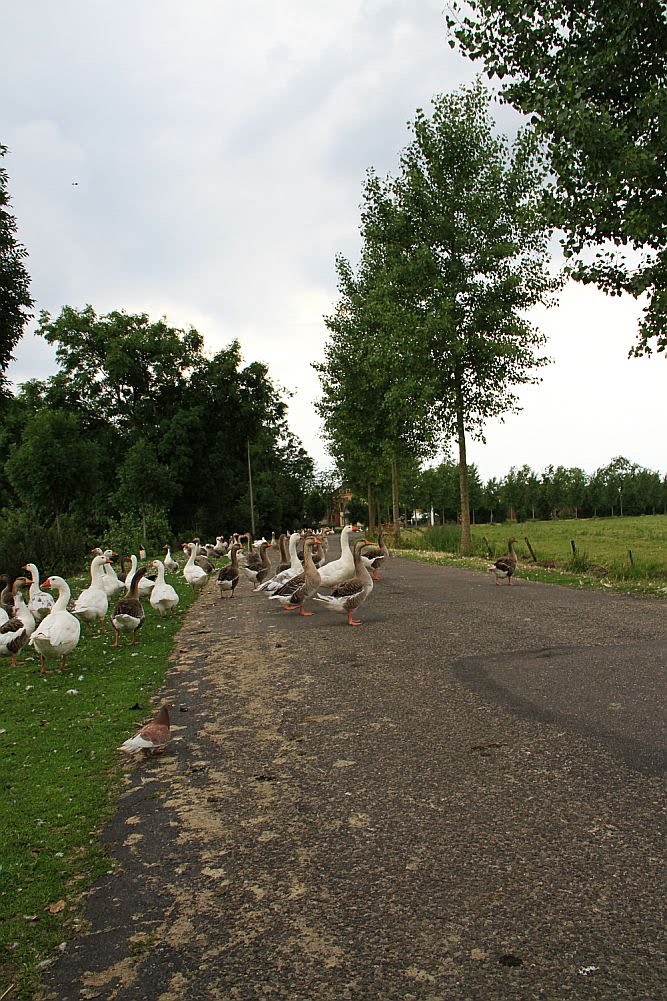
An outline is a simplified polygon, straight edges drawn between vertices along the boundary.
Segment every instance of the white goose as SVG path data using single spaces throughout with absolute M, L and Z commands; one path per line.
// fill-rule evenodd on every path
M 103 552 L 99 549 L 93 551 L 106 557 L 108 562 L 103 566 L 104 574 L 101 580 L 101 585 L 105 591 L 110 601 L 125 591 L 125 584 L 118 576 L 116 571 L 111 562 L 118 554 L 109 548 Z
M 186 581 L 188 582 L 195 592 L 200 591 L 208 579 L 206 571 L 196 564 L 195 560 L 198 554 L 199 546 L 194 542 L 189 545 L 189 554 L 188 559 L 183 569 L 183 575 Z
M 148 596 L 154 587 L 155 581 L 142 576 L 139 581 L 138 588 L 138 594 L 140 598 Z M 125 589 L 128 595 L 131 589 L 132 580 L 137 571 L 138 565 L 138 559 L 133 553 L 130 557 L 131 564 L 131 568 L 126 577 L 125 582 Z
M 35 647 L 40 656 L 40 672 L 46 674 L 45 659 L 60 659 L 60 670 L 64 671 L 68 655 L 73 651 L 79 642 L 81 626 L 79 620 L 66 609 L 71 597 L 70 587 L 65 580 L 58 576 L 52 576 L 43 583 L 45 588 L 55 588 L 58 592 L 58 597 L 51 612 L 37 627 L 28 642 Z
M 101 634 L 106 634 L 104 619 L 108 611 L 108 597 L 103 585 L 104 575 L 104 566 L 108 561 L 107 557 L 99 554 L 92 559 L 90 566 L 91 585 L 82 591 L 76 600 L 72 612 L 83 622 L 92 623 L 97 619 L 100 623 Z
M 339 559 L 323 565 L 319 569 L 321 581 L 321 586 L 333 588 L 354 576 L 355 572 L 354 556 L 349 544 L 350 536 L 359 529 L 355 526 L 347 525 L 343 529 L 340 536 L 341 548 L 341 555 Z
M 173 612 L 179 602 L 179 596 L 173 586 L 165 582 L 165 567 L 161 560 L 154 560 L 151 565 L 157 569 L 157 579 L 153 588 L 151 591 L 149 600 L 151 605 L 158 613 L 161 617 L 168 611 Z
M 169 546 L 164 547 L 165 552 L 165 556 L 163 562 L 165 570 L 169 572 L 175 572 L 179 569 L 179 565 L 172 555 L 171 550 Z
M 304 568 L 302 563 L 298 556 L 297 550 L 300 539 L 300 532 L 294 532 L 290 534 L 289 545 L 290 566 L 285 570 L 277 574 L 273 577 L 263 582 L 257 589 L 257 594 L 261 591 L 267 591 L 271 594 L 275 593 L 286 581 L 303 572 Z
M 29 563 L 21 568 L 29 572 L 31 577 L 29 593 L 28 608 L 31 612 L 37 624 L 50 612 L 54 604 L 54 599 L 51 595 L 41 590 L 39 585 L 40 579 L 38 568 L 35 564 Z
M 29 638 L 36 628 L 36 621 L 34 616 L 25 601 L 23 595 L 23 589 L 29 582 L 26 577 L 18 577 L 14 582 L 12 587 L 14 598 L 14 617 L 20 621 L 24 626 L 26 631 L 26 637 Z

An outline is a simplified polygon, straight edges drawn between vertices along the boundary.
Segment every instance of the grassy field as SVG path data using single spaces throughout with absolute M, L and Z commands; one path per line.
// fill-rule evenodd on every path
M 595 587 L 667 596 L 667 515 L 617 518 L 541 521 L 472 526 L 473 557 L 465 559 L 458 556 L 459 532 L 457 526 L 411 529 L 402 532 L 401 547 L 403 554 L 423 558 L 461 562 L 484 569 L 490 559 L 507 552 L 508 538 L 513 535 L 519 540 L 515 547 L 519 558 L 518 576 L 576 586 Z M 533 561 L 530 546 L 538 559 Z
M 153 714 L 153 697 L 165 679 L 175 635 L 194 596 L 180 573 L 169 577 L 181 597 L 175 615 L 161 620 L 145 600 L 146 618 L 137 646 L 111 649 L 115 634 L 108 624 L 106 637 L 101 637 L 97 626 L 83 634 L 64 671 L 40 676 L 38 659 L 32 647 L 23 647 L 17 668 L 12 668 L 10 658 L 2 658 L 0 677 L 0 839 L 0 999 L 32 998 L 40 973 L 66 946 L 81 922 L 81 893 L 91 881 L 111 866 L 98 835 L 105 820 L 114 809 L 127 761 L 115 748 Z M 88 582 L 87 577 L 68 579 L 75 597 Z

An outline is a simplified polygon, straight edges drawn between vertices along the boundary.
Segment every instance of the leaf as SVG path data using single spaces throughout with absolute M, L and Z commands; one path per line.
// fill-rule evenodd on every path
M 65 907 L 65 901 L 62 899 L 58 901 L 47 906 L 44 910 L 48 910 L 51 914 L 55 914 L 61 912 Z

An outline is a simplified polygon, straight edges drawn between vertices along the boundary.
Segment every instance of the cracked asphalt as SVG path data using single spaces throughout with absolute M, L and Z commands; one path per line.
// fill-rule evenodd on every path
M 88 928 L 44 975 L 42 1001 L 221 999 L 485 1001 L 521 999 L 663 999 L 667 994 L 664 948 L 664 694 L 667 657 L 667 602 L 526 582 L 496 587 L 489 575 L 392 558 L 359 616 L 365 625 L 354 629 L 319 605 L 311 619 L 284 612 L 243 582 L 233 600 L 221 600 L 213 583 L 199 598 L 182 629 L 164 693 L 175 702 L 173 740 L 164 755 L 126 768 L 126 786 L 116 815 L 102 835 L 117 865 L 87 895 Z

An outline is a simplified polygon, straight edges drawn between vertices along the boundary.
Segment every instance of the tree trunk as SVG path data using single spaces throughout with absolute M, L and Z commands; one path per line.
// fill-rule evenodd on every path
M 391 463 L 392 497 L 392 515 L 394 526 L 394 540 L 396 544 L 400 539 L 400 514 L 399 505 L 398 482 L 398 470 L 396 457 L 394 456 Z
M 461 515 L 461 531 L 460 552 L 464 555 L 470 554 L 472 546 L 471 537 L 469 484 L 467 464 L 466 445 L 464 423 L 464 403 L 460 380 L 457 375 L 456 388 L 456 415 L 459 458 L 460 509 Z
M 368 519 L 368 530 L 369 534 L 374 535 L 376 530 L 375 507 L 372 484 L 370 479 L 367 484 Z

